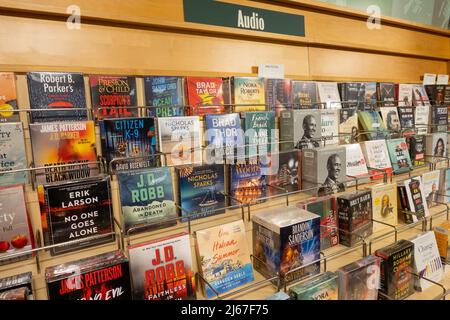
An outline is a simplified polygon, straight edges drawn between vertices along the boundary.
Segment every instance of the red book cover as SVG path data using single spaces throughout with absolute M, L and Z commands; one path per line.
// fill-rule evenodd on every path
M 223 90 L 223 83 L 222 78 L 208 77 L 186 77 L 186 83 L 188 103 L 192 108 L 191 111 L 191 115 L 218 114 L 225 112 Z M 212 106 L 210 107 L 202 107 L 204 106 Z

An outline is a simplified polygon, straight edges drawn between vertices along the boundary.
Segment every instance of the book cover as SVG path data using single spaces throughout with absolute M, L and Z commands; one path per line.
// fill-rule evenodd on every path
M 194 300 L 196 297 L 196 287 L 195 274 L 193 267 L 189 234 L 185 233 L 181 233 L 164 238 L 129 246 L 129 251 L 130 267 L 134 300 Z
M 289 294 L 293 300 L 338 300 L 338 275 L 330 271 L 323 273 L 294 286 L 289 289 Z
M 444 106 L 445 104 L 445 85 L 425 85 L 424 87 L 431 105 Z
M 144 170 L 121 172 L 117 174 L 120 197 L 120 202 L 123 220 L 124 229 L 127 234 L 142 231 L 151 230 L 176 224 L 174 218 L 178 217 L 174 199 L 174 193 L 172 183 L 172 178 L 171 169 L 166 167 L 159 168 L 149 168 Z
M 372 197 L 373 223 L 373 232 L 386 231 L 391 231 L 394 229 L 384 224 L 388 224 L 395 227 L 398 223 L 397 190 L 396 186 L 393 184 L 377 184 L 371 188 L 372 193 Z M 379 224 L 377 221 L 383 222 Z
M 217 291 L 219 295 L 254 281 L 253 269 L 248 248 L 246 236 L 245 226 L 242 220 L 237 221 L 206 229 L 196 231 L 197 251 L 200 271 L 204 279 Z M 204 284 L 204 293 L 207 299 L 216 297 L 215 293 L 208 285 Z
M 430 208 L 437 205 L 437 202 L 439 202 L 439 194 L 440 178 L 440 174 L 441 174 L 440 170 L 436 170 L 432 171 L 426 172 L 422 174 L 422 179 L 424 196 L 426 200 L 428 208 Z
M 344 108 L 339 111 L 339 126 L 338 130 L 339 134 L 339 144 L 350 144 L 359 142 L 358 118 L 357 108 Z
M 67 182 L 55 184 L 43 185 L 44 192 L 45 210 L 41 214 L 42 225 L 43 233 L 47 233 L 45 245 L 60 245 L 50 249 L 51 255 L 56 255 L 74 251 L 104 243 L 111 242 L 115 240 L 113 217 L 110 180 L 109 176 L 103 177 L 87 179 L 75 182 Z M 78 240 L 78 242 L 66 245 L 63 243 Z M 97 238 L 92 238 L 96 236 L 100 236 Z
M 426 137 L 426 143 L 425 143 L 427 154 L 428 155 L 435 157 L 436 162 L 437 161 L 441 160 L 438 158 L 441 158 L 446 157 L 447 153 L 447 137 L 448 139 L 447 133 L 435 133 L 431 134 L 427 134 Z
M 283 151 L 295 149 L 306 149 L 317 148 L 322 145 L 321 130 L 322 132 L 321 123 L 321 115 L 320 110 L 306 109 L 302 110 L 287 110 L 281 112 L 279 129 L 280 127 L 280 149 Z
M 15 74 L 11 72 L 0 72 L 0 122 L 20 122 L 20 117 L 18 112 L 13 112 L 13 110 L 17 110 L 18 108 L 16 89 L 15 78 Z
M 28 165 L 27 161 L 24 136 L 23 127 L 22 122 L 14 123 L 0 123 L 0 171 L 8 171 L 13 170 L 26 169 Z M 8 173 L 0 174 L 0 186 L 4 186 L 16 184 L 28 184 L 28 173 L 24 171 L 22 172 Z
M 320 242 L 320 217 L 317 215 L 294 206 L 283 207 L 283 216 L 276 210 L 270 209 L 256 213 L 252 218 L 253 224 L 253 256 L 257 258 L 253 260 L 254 268 L 266 277 L 271 277 L 278 272 L 284 276 L 286 283 L 303 279 L 306 277 L 318 274 L 320 271 Z
M 178 181 L 179 197 L 178 203 L 182 208 L 180 215 L 185 217 L 182 222 L 190 220 L 223 213 L 225 212 L 225 195 L 224 166 L 219 164 L 213 164 L 211 165 L 187 166 L 176 168 L 176 172 Z M 189 219 L 186 217 L 189 215 Z
M 437 226 L 433 227 L 433 229 L 437 244 L 439 252 L 439 254 L 443 263 L 448 264 L 450 261 L 450 222 L 448 221 L 444 221 Z
M 369 173 L 367 168 L 367 164 L 362 151 L 360 144 L 357 143 L 345 145 L 346 153 L 346 175 L 351 178 L 355 178 L 357 179 L 358 185 L 369 182 L 370 178 L 368 177 Z M 354 185 L 357 181 L 350 181 L 349 185 Z
M 389 175 L 392 173 L 392 167 L 390 159 L 389 154 L 385 140 L 374 140 L 372 141 L 365 141 L 360 144 L 365 158 L 366 160 L 368 169 L 372 179 L 378 179 L 383 178 L 383 174 L 379 174 L 379 170 L 383 171 Z
M 127 260 L 123 253 L 117 251 L 115 252 L 110 252 L 91 257 L 46 268 L 45 275 L 47 286 L 47 291 L 49 300 L 131 300 L 131 291 L 129 265 Z
M 386 142 L 391 162 L 394 174 L 399 174 L 411 171 L 412 169 L 412 164 L 409 153 L 405 138 L 400 138 L 396 139 L 390 139 L 386 140 Z
M 429 100 L 425 89 L 423 85 L 416 84 L 414 85 L 413 86 L 413 106 L 426 106 L 430 107 L 431 105 Z
M 414 108 L 415 113 L 412 117 L 409 110 L 405 116 L 405 117 L 414 119 L 414 123 L 416 127 L 417 131 L 417 134 L 422 135 L 428 134 L 430 130 L 428 129 L 430 117 L 430 107 L 426 106 L 418 106 Z M 407 128 L 412 128 L 412 126 L 407 126 L 409 127 L 404 127 Z M 409 125 L 409 123 L 407 120 L 407 124 Z
M 145 76 L 144 80 L 145 102 L 146 106 L 151 106 L 152 108 L 147 109 L 148 115 L 150 117 L 166 117 L 183 116 L 184 112 L 183 108 L 184 102 L 184 97 L 183 78 L 174 76 Z
M 42 170 L 36 170 L 36 180 L 38 184 L 85 178 L 94 176 L 99 173 L 98 165 L 93 163 L 89 164 L 87 163 L 97 161 L 95 141 L 94 121 L 80 121 L 78 122 L 61 122 L 29 124 L 30 133 L 33 157 L 35 167 L 50 167 Z M 69 165 L 65 167 L 51 167 L 57 165 Z
M 425 164 L 425 156 L 426 152 L 425 147 L 425 137 L 422 135 L 415 135 L 406 138 L 406 142 L 408 145 L 410 156 L 413 166 L 420 166 Z
M 235 103 L 234 110 L 236 112 L 261 111 L 266 111 L 265 90 L 265 78 L 243 77 L 232 77 L 232 94 L 234 105 Z
M 396 133 L 398 134 L 401 130 L 399 115 L 396 107 L 382 107 L 384 108 L 380 108 L 381 115 L 385 126 L 390 133 Z
M 439 198 L 439 202 L 445 203 L 450 202 L 450 168 L 444 168 L 440 170 L 440 179 L 439 192 L 441 195 Z
M 270 111 L 271 110 L 274 111 L 277 117 L 279 117 L 281 111 L 285 110 L 291 103 L 291 80 L 287 79 L 266 79 L 266 95 L 265 99 Z
M 210 113 L 224 113 L 226 110 L 224 105 L 223 78 L 205 77 L 186 77 L 187 102 L 193 109 L 191 115 L 202 115 Z
M 137 105 L 136 78 L 131 76 L 120 76 L 98 75 L 90 75 L 89 78 L 91 97 L 91 101 L 94 114 L 98 119 L 111 118 L 137 117 L 139 113 L 138 108 L 126 108 L 138 106 Z
M 23 185 L 13 185 L 15 186 L 1 187 L 0 191 L 0 265 L 11 263 L 27 259 L 31 257 L 31 253 L 26 252 L 34 248 L 34 235 L 32 229 L 25 202 L 25 193 Z M 6 258 L 8 255 L 18 255 Z
M 339 300 L 378 300 L 378 293 L 380 278 L 380 270 L 381 258 L 371 255 L 356 261 L 338 269 L 336 272 L 338 276 L 339 296 Z
M 428 122 L 428 118 L 425 118 L 425 113 L 422 113 L 422 110 L 419 110 L 419 113 L 416 113 L 416 115 L 420 117 L 419 118 L 418 122 L 416 121 L 415 120 L 415 110 L 417 110 L 413 107 L 399 107 L 398 110 L 400 125 L 403 130 L 408 129 L 413 129 L 415 124 L 420 125 L 418 129 L 419 130 L 425 130 L 427 127 Z
M 365 93 L 366 87 L 364 83 L 352 82 L 347 83 L 338 83 L 338 87 L 340 91 L 341 100 L 344 108 L 346 107 L 350 108 L 362 106 L 366 101 L 365 97 Z
M 200 120 L 198 116 L 188 116 L 186 117 L 173 117 L 157 118 L 158 151 L 165 154 L 165 163 L 167 166 L 174 165 L 178 165 L 198 163 L 202 163 L 202 153 L 201 146 L 202 138 L 200 130 Z
M 398 84 L 398 105 L 401 106 L 412 106 L 413 104 L 413 85 L 411 84 Z
M 344 146 L 330 146 L 317 149 L 312 149 L 302 150 L 302 183 L 307 182 L 318 187 L 318 195 L 322 196 L 345 191 L 346 171 L 346 151 Z
M 422 180 L 420 176 L 404 180 L 403 184 L 405 188 L 409 211 L 416 213 L 413 215 L 409 215 L 408 221 L 410 218 L 414 224 L 418 220 L 423 218 L 429 216 L 429 213 L 424 191 Z
M 32 272 L 27 272 L 3 278 L 0 279 L 0 300 L 33 300 Z
M 348 247 L 352 247 L 368 236 L 372 234 L 373 230 L 372 213 L 372 196 L 370 190 L 361 190 L 348 194 L 337 197 L 339 225 L 339 238 L 340 244 Z
M 327 110 L 328 109 L 341 109 L 341 101 L 338 88 L 338 84 L 335 82 L 317 82 L 317 86 L 320 103 L 324 103 Z
M 293 104 L 297 107 L 305 108 L 306 107 L 319 109 L 318 100 L 317 83 L 309 81 L 292 81 L 292 90 L 291 95 Z
M 252 204 L 259 201 L 258 199 L 266 197 L 267 189 L 267 176 L 263 175 L 262 170 L 262 165 L 257 159 L 253 158 L 253 159 L 238 160 L 233 164 L 230 165 L 229 173 L 230 177 L 230 187 L 231 205 Z
M 362 111 L 358 113 L 358 119 L 361 126 L 362 130 L 366 132 L 365 135 L 368 140 L 373 140 L 386 139 L 389 137 L 389 133 L 386 128 L 382 119 L 378 112 L 374 111 Z
M 83 74 L 79 73 L 40 72 L 29 72 L 27 75 L 29 99 L 31 109 L 47 109 L 50 111 L 42 111 L 30 112 L 30 119 L 31 123 L 37 122 L 41 122 L 77 120 L 87 120 L 87 110 L 70 110 L 73 109 L 86 109 L 86 100 Z M 66 109 L 56 111 L 51 109 Z
M 250 158 L 258 155 L 263 156 L 272 153 L 273 149 L 276 148 L 275 143 L 276 138 L 275 129 L 275 112 L 246 112 L 244 115 L 244 128 L 247 148 L 246 149 L 246 156 Z
M 439 252 L 435 235 L 433 231 L 428 231 L 415 237 L 410 240 L 414 245 L 414 271 L 415 273 L 428 279 L 440 283 L 444 276 L 444 267 Z M 419 291 L 424 291 L 434 285 L 427 280 L 415 278 L 415 289 Z
M 432 117 L 432 132 L 447 132 L 448 126 L 448 107 L 446 106 L 433 106 L 431 107 Z
M 270 166 L 270 174 L 268 177 L 268 190 L 270 195 L 275 195 L 284 192 L 280 190 L 280 188 L 288 192 L 293 192 L 301 189 L 301 151 L 299 150 L 280 152 L 277 154 L 272 154 L 272 160 Z
M 320 198 L 312 198 L 308 200 L 300 202 L 296 205 L 300 208 L 308 211 L 320 216 L 321 220 L 320 225 L 320 246 L 321 250 L 324 250 L 339 244 L 338 220 L 337 211 L 337 205 L 336 198 L 331 196 Z
M 241 121 L 239 113 L 234 113 L 230 114 L 206 114 L 204 118 L 205 120 L 205 131 L 206 153 L 204 156 L 205 161 L 210 164 L 215 163 L 223 163 L 224 158 L 233 159 L 237 154 L 239 157 L 239 152 L 243 156 L 245 151 L 243 147 L 245 143 L 244 132 L 241 127 Z
M 111 164 L 112 170 L 117 171 L 153 167 L 157 165 L 159 158 L 155 156 L 156 150 L 156 139 L 154 119 L 149 117 L 143 118 L 133 118 L 112 118 L 103 120 L 104 132 L 104 146 L 103 155 L 109 165 L 113 159 L 115 163 Z
M 396 92 L 394 83 L 378 83 L 377 86 L 377 94 L 379 105 L 379 107 L 395 107 L 395 101 L 396 99 L 395 94 Z
M 399 240 L 398 242 L 375 251 L 375 256 L 382 258 L 380 270 L 380 291 L 391 299 L 398 300 L 402 300 L 411 295 L 414 291 L 414 276 L 412 276 L 414 259 L 414 244 L 407 240 Z
M 335 145 L 339 144 L 339 125 L 340 121 L 339 116 L 339 110 L 321 110 L 321 128 L 322 126 L 321 135 L 325 141 L 325 145 Z
M 364 101 L 366 105 L 371 107 L 375 107 L 377 104 L 378 99 L 377 94 L 377 82 L 363 82 L 362 84 L 361 82 L 360 92 L 364 94 L 363 99 L 364 97 L 363 103 Z

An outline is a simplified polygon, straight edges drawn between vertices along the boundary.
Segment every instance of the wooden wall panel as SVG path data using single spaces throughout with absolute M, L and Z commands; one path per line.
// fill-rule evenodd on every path
M 310 48 L 310 66 L 311 78 L 318 80 L 357 81 L 364 80 L 421 83 L 420 77 L 425 73 L 447 73 L 447 62 L 443 61 L 430 60 L 374 54 L 362 53 L 328 49 L 314 48 Z
M 44 70 L 78 71 L 98 73 L 106 72 L 113 73 L 125 73 L 141 75 L 148 74 L 172 74 L 176 75 L 197 74 L 210 74 L 227 75 L 252 73 L 252 67 L 262 63 L 281 63 L 285 64 L 287 74 L 308 77 L 307 47 L 258 42 L 153 31 L 94 25 L 85 25 L 79 30 L 67 30 L 63 22 L 3 16 L 0 19 L 0 42 L 9 44 L 1 48 L 0 69 L 15 71 Z
M 444 31 L 437 33 L 434 28 L 408 28 L 407 24 L 396 25 L 388 24 L 382 24 L 381 30 L 368 30 L 364 15 L 358 16 L 341 15 L 339 11 L 313 10 L 301 7 L 287 6 L 279 2 L 270 4 L 258 1 L 227 0 L 227 2 L 286 12 L 305 16 L 306 32 L 306 38 L 280 35 L 189 23 L 185 23 L 183 19 L 183 0 L 134 0 L 125 2 L 121 1 L 95 0 L 80 0 L 76 3 L 81 9 L 82 21 L 105 20 L 121 23 L 136 24 L 141 26 L 154 27 L 176 30 L 180 29 L 192 32 L 207 32 L 237 36 L 250 37 L 256 40 L 279 41 L 308 44 L 318 46 L 330 46 L 355 50 L 368 50 L 397 54 L 444 59 L 450 59 L 450 46 L 449 33 Z M 30 11 L 67 17 L 66 8 L 74 3 L 70 0 L 56 0 L 51 2 L 42 0 L 0 0 L 0 9 L 18 11 Z M 321 6 L 326 8 L 325 3 Z

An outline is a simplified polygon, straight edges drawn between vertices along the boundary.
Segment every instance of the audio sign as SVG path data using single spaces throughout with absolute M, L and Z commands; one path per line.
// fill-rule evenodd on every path
M 304 16 L 245 6 L 211 0 L 184 0 L 184 21 L 188 22 L 219 26 L 255 31 L 305 37 L 305 21 Z

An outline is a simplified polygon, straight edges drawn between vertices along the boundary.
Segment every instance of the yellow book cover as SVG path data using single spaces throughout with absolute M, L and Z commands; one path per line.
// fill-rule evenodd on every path
M 372 187 L 372 197 L 373 219 L 379 221 L 395 226 L 398 224 L 397 196 L 397 192 L 395 184 L 379 184 Z M 394 229 L 386 225 L 374 221 L 373 228 L 374 232 L 393 230 Z

